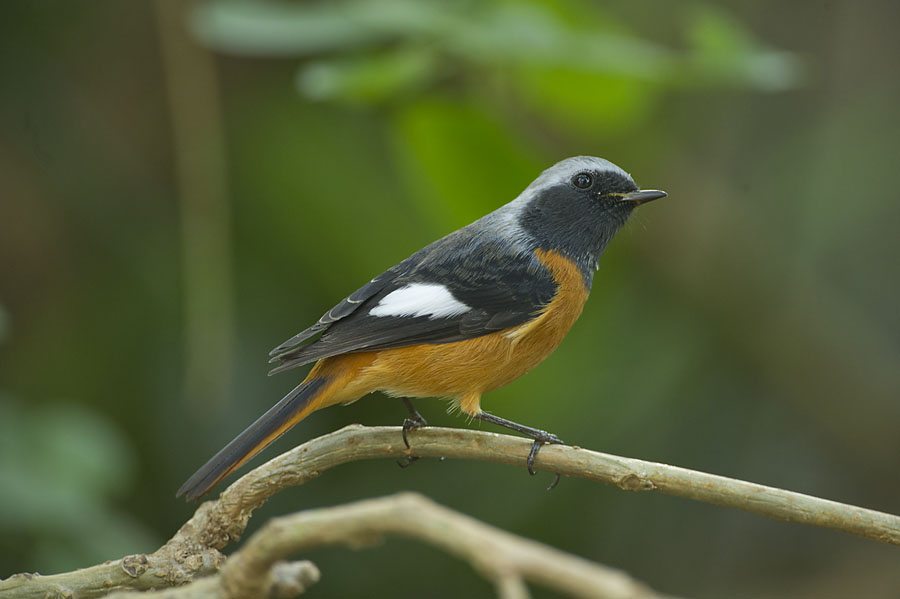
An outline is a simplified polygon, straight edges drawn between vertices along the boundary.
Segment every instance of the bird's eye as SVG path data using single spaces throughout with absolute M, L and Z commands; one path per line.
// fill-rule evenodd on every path
M 584 189 L 591 187 L 593 180 L 590 174 L 584 173 L 579 173 L 572 178 L 572 184 L 579 188 Z

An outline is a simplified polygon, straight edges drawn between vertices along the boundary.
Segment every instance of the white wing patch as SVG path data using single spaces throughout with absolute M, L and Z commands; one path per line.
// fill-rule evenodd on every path
M 470 307 L 456 299 L 445 286 L 438 284 L 413 283 L 388 293 L 368 314 L 375 317 L 395 316 L 409 316 L 416 317 L 427 316 L 431 319 L 454 316 L 470 311 Z

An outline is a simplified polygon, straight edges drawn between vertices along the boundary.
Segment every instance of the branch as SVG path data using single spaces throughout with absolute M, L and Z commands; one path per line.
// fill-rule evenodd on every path
M 251 512 L 272 495 L 286 487 L 301 485 L 332 467 L 359 460 L 414 455 L 421 457 L 467 459 L 493 462 L 523 467 L 532 442 L 528 439 L 468 429 L 428 427 L 409 432 L 410 450 L 402 443 L 400 427 L 367 427 L 351 425 L 332 433 L 309 441 L 255 469 L 234 483 L 204 512 L 201 508 L 189 523 L 201 531 L 204 544 L 221 548 L 232 538 L 240 535 Z M 629 491 L 656 491 L 723 506 L 733 507 L 783 521 L 801 523 L 844 532 L 900 546 L 900 517 L 893 515 L 767 486 L 667 465 L 561 445 L 547 445 L 540 450 L 535 463 L 535 469 L 612 484 Z
M 260 571 L 253 594 L 248 596 L 254 599 L 289 599 L 301 594 L 320 579 L 319 569 L 310 561 L 288 562 L 272 562 L 268 570 Z M 223 578 L 221 574 L 204 577 L 182 586 L 145 591 L 122 591 L 109 594 L 107 599 L 235 599 L 236 595 L 229 594 L 223 585 Z M 260 533 L 256 533 L 251 539 L 258 537 Z
M 321 546 L 339 544 L 357 547 L 387 534 L 409 537 L 436 546 L 465 560 L 494 584 L 501 598 L 528 596 L 523 581 L 530 581 L 575 598 L 648 599 L 660 596 L 624 573 L 565 553 L 542 544 L 510 534 L 448 509 L 414 493 L 401 493 L 390 497 L 361 501 L 345 506 L 317 509 L 271 520 L 225 563 L 221 571 L 226 597 L 258 597 L 264 590 L 260 584 L 273 563 L 293 553 Z
M 49 598 L 84 599 L 104 596 L 116 590 L 141 590 L 175 586 L 189 582 L 195 578 L 215 573 L 226 558 L 216 550 L 195 544 L 191 547 L 171 541 L 151 555 L 132 555 L 110 562 L 65 573 L 45 576 L 34 574 L 17 574 L 0 581 L 0 596 L 4 599 L 42 599 Z

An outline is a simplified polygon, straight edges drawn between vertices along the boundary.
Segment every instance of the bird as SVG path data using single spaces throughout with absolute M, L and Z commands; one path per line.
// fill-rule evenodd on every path
M 376 390 L 403 400 L 411 416 L 404 421 L 403 440 L 408 444 L 406 431 L 426 425 L 410 398 L 443 397 L 469 417 L 511 429 L 534 440 L 526 463 L 532 475 L 534 458 L 543 444 L 563 443 L 556 435 L 511 421 L 481 410 L 482 395 L 512 382 L 539 364 L 557 347 L 582 312 L 601 256 L 616 232 L 621 229 L 637 206 L 667 196 L 662 190 L 641 190 L 627 172 L 601 157 L 577 156 L 562 160 L 542 172 L 518 197 L 483 217 L 434 242 L 370 280 L 330 309 L 314 324 L 271 350 L 272 374 L 315 362 L 303 381 L 216 454 L 183 484 L 176 494 L 194 501 L 308 415 L 327 406 L 351 403 Z

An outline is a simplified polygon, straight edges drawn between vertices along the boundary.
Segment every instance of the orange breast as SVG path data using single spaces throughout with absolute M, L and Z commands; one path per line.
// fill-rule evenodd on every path
M 381 390 L 391 395 L 403 397 L 443 397 L 461 400 L 462 409 L 471 414 L 478 413 L 481 394 L 500 387 L 523 375 L 541 362 L 556 348 L 580 314 L 588 295 L 582 275 L 572 262 L 557 252 L 538 250 L 535 255 L 549 269 L 558 285 L 557 293 L 539 315 L 524 324 L 477 338 L 446 344 L 420 345 L 337 357 L 336 361 L 346 359 L 360 366 L 344 389 L 328 403 L 348 403 L 373 390 Z

